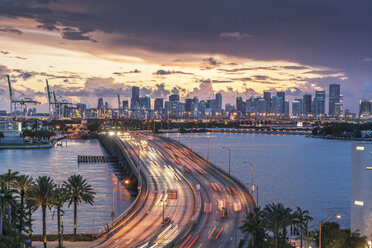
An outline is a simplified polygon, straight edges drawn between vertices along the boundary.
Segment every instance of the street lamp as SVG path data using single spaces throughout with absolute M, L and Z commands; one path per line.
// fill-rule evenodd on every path
M 319 248 L 323 247 L 321 246 L 322 244 L 322 225 L 327 222 L 330 218 L 334 216 L 335 217 L 338 219 L 341 219 L 342 217 L 341 215 L 337 214 L 338 215 L 332 214 L 329 215 L 329 216 L 322 221 L 320 222 L 319 227 Z
M 251 185 L 255 185 L 253 183 L 253 173 L 254 167 L 253 163 L 249 162 L 250 161 L 246 162 L 248 161 L 243 161 L 243 164 L 249 164 L 251 167 Z
M 221 147 L 224 149 L 228 149 L 229 153 L 229 168 L 228 173 L 229 171 L 229 177 L 231 177 L 231 148 L 229 147 Z
M 256 198 L 257 206 L 259 206 L 259 200 L 258 202 L 259 197 L 258 186 L 253 184 L 251 185 L 247 184 L 251 187 L 250 188 L 253 195 L 253 193 L 256 189 Z

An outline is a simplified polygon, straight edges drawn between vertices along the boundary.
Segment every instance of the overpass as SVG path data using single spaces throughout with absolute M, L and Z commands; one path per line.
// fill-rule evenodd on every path
M 119 161 L 125 161 L 126 167 L 132 171 L 139 184 L 139 195 L 136 200 L 125 213 L 112 223 L 109 229 L 102 231 L 104 240 L 98 247 L 142 247 L 178 247 L 182 248 L 201 247 L 237 247 L 242 237 L 238 227 L 241 225 L 246 215 L 255 205 L 255 200 L 243 184 L 206 160 L 187 147 L 175 141 L 162 136 L 132 132 L 121 135 L 107 136 L 102 139 L 105 146 L 114 155 L 118 156 Z M 169 221 L 163 223 L 164 218 Z

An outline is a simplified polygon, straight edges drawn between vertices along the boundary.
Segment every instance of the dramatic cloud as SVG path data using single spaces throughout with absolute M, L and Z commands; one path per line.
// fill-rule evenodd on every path
M 43 74 L 55 75 L 54 79 L 69 80 L 63 83 L 75 83 L 84 88 L 86 79 L 95 77 L 108 78 L 112 75 L 116 85 L 117 77 L 126 74 L 112 62 L 128 63 L 129 68 L 138 68 L 142 71 L 137 79 L 136 74 L 123 77 L 131 85 L 138 83 L 149 94 L 164 81 L 164 89 L 171 90 L 174 85 L 181 85 L 191 91 L 201 77 L 222 81 L 233 81 L 228 92 L 247 91 L 241 84 L 245 82 L 256 91 L 262 92 L 270 83 L 274 87 L 286 90 L 296 85 L 304 92 L 313 91 L 319 87 L 327 89 L 329 83 L 340 83 L 342 90 L 352 97 L 345 97 L 344 103 L 357 109 L 358 101 L 363 95 L 363 88 L 366 81 L 372 81 L 371 64 L 372 24 L 372 2 L 368 0 L 354 2 L 347 0 L 332 1 L 326 0 L 302 1 L 285 0 L 249 1 L 226 0 L 204 1 L 181 1 L 175 4 L 173 0 L 153 1 L 118 0 L 107 1 L 97 0 L 15 0 L 11 1 L 0 1 L 0 17 L 3 23 L 0 27 L 1 38 L 1 63 L 24 72 L 13 72 L 14 76 L 26 81 L 36 87 Z M 71 74 L 64 75 L 55 71 L 49 72 L 46 64 L 62 58 L 64 63 L 54 64 L 56 70 L 74 71 L 74 80 L 70 80 Z M 222 85 L 209 85 L 215 90 L 221 90 Z M 128 89 L 122 86 L 123 94 Z M 257 74 L 267 78 L 256 78 Z M 166 80 L 176 78 L 172 83 Z M 171 74 L 179 74 L 176 76 L 165 76 Z M 93 64 L 92 69 L 85 69 Z M 156 68 L 167 68 L 160 71 Z M 76 58 L 75 64 L 70 62 Z M 306 83 L 311 83 L 303 88 Z
M 227 38 L 241 39 L 248 38 L 252 37 L 253 36 L 246 33 L 234 32 L 222 32 L 224 33 L 220 33 L 220 37 Z
M 179 74 L 192 75 L 193 73 L 182 72 L 182 71 L 166 70 L 160 69 L 153 73 L 155 75 L 164 75 L 175 74 Z
M 13 28 L 9 26 L 0 25 L 0 32 L 14 33 L 15 34 L 21 35 L 23 33 L 20 30 Z

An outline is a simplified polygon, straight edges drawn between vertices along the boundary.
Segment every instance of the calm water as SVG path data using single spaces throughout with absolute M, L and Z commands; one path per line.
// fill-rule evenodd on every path
M 66 141 L 63 142 L 63 146 L 56 147 L 49 149 L 21 150 L 0 150 L 0 173 L 4 173 L 9 169 L 35 177 L 42 175 L 47 175 L 52 177 L 56 183 L 60 184 L 72 174 L 81 174 L 94 189 L 96 193 L 96 200 L 94 206 L 87 205 L 83 204 L 78 207 L 78 232 L 90 232 L 95 231 L 106 224 L 111 220 L 111 216 L 113 196 L 113 183 L 124 179 L 120 170 L 115 164 L 107 163 L 85 163 L 77 164 L 77 155 L 103 155 L 106 153 L 97 140 L 68 140 L 65 147 Z M 116 216 L 129 206 L 132 198 L 127 189 L 121 184 L 116 183 L 114 187 L 114 204 Z M 66 203 L 65 208 L 64 227 L 65 233 L 72 233 L 73 229 L 73 208 L 68 209 Z M 56 217 L 52 220 L 53 216 L 53 210 L 47 212 L 48 223 L 47 230 L 48 233 L 56 233 L 57 228 Z M 34 215 L 34 227 L 35 233 L 41 233 L 41 214 L 38 210 Z
M 207 158 L 209 141 L 209 157 L 211 161 L 228 171 L 228 150 L 221 147 L 227 146 L 231 148 L 231 173 L 244 182 L 251 182 L 251 167 L 246 161 L 254 164 L 254 183 L 259 187 L 259 202 L 260 206 L 273 202 L 281 202 L 287 206 L 293 208 L 297 206 L 310 211 L 310 215 L 314 217 L 314 226 L 318 225 L 319 220 L 323 219 L 331 213 L 340 214 L 344 217 L 339 222 L 343 228 L 350 228 L 350 190 L 351 142 L 308 138 L 300 136 L 245 134 L 202 133 L 204 134 L 170 134 L 169 136 L 184 143 L 185 145 L 190 146 L 202 155 Z

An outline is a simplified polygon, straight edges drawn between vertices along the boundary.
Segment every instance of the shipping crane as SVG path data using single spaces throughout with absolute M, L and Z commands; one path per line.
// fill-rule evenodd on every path
M 58 118 L 63 117 L 67 117 L 68 110 L 77 109 L 74 105 L 74 104 L 67 100 L 63 99 L 63 97 L 56 94 L 55 91 L 51 91 L 49 85 L 48 80 L 46 80 L 46 88 L 48 97 L 49 107 L 49 118 L 55 117 Z
M 8 84 L 9 88 L 10 100 L 10 113 L 12 117 L 13 113 L 17 114 L 17 109 L 19 109 L 20 113 L 24 112 L 26 117 L 27 117 L 28 111 L 28 106 L 29 104 L 33 105 L 37 105 L 41 103 L 37 101 L 36 101 L 29 97 L 28 97 L 23 93 L 14 89 L 12 86 L 9 75 L 7 75 Z

